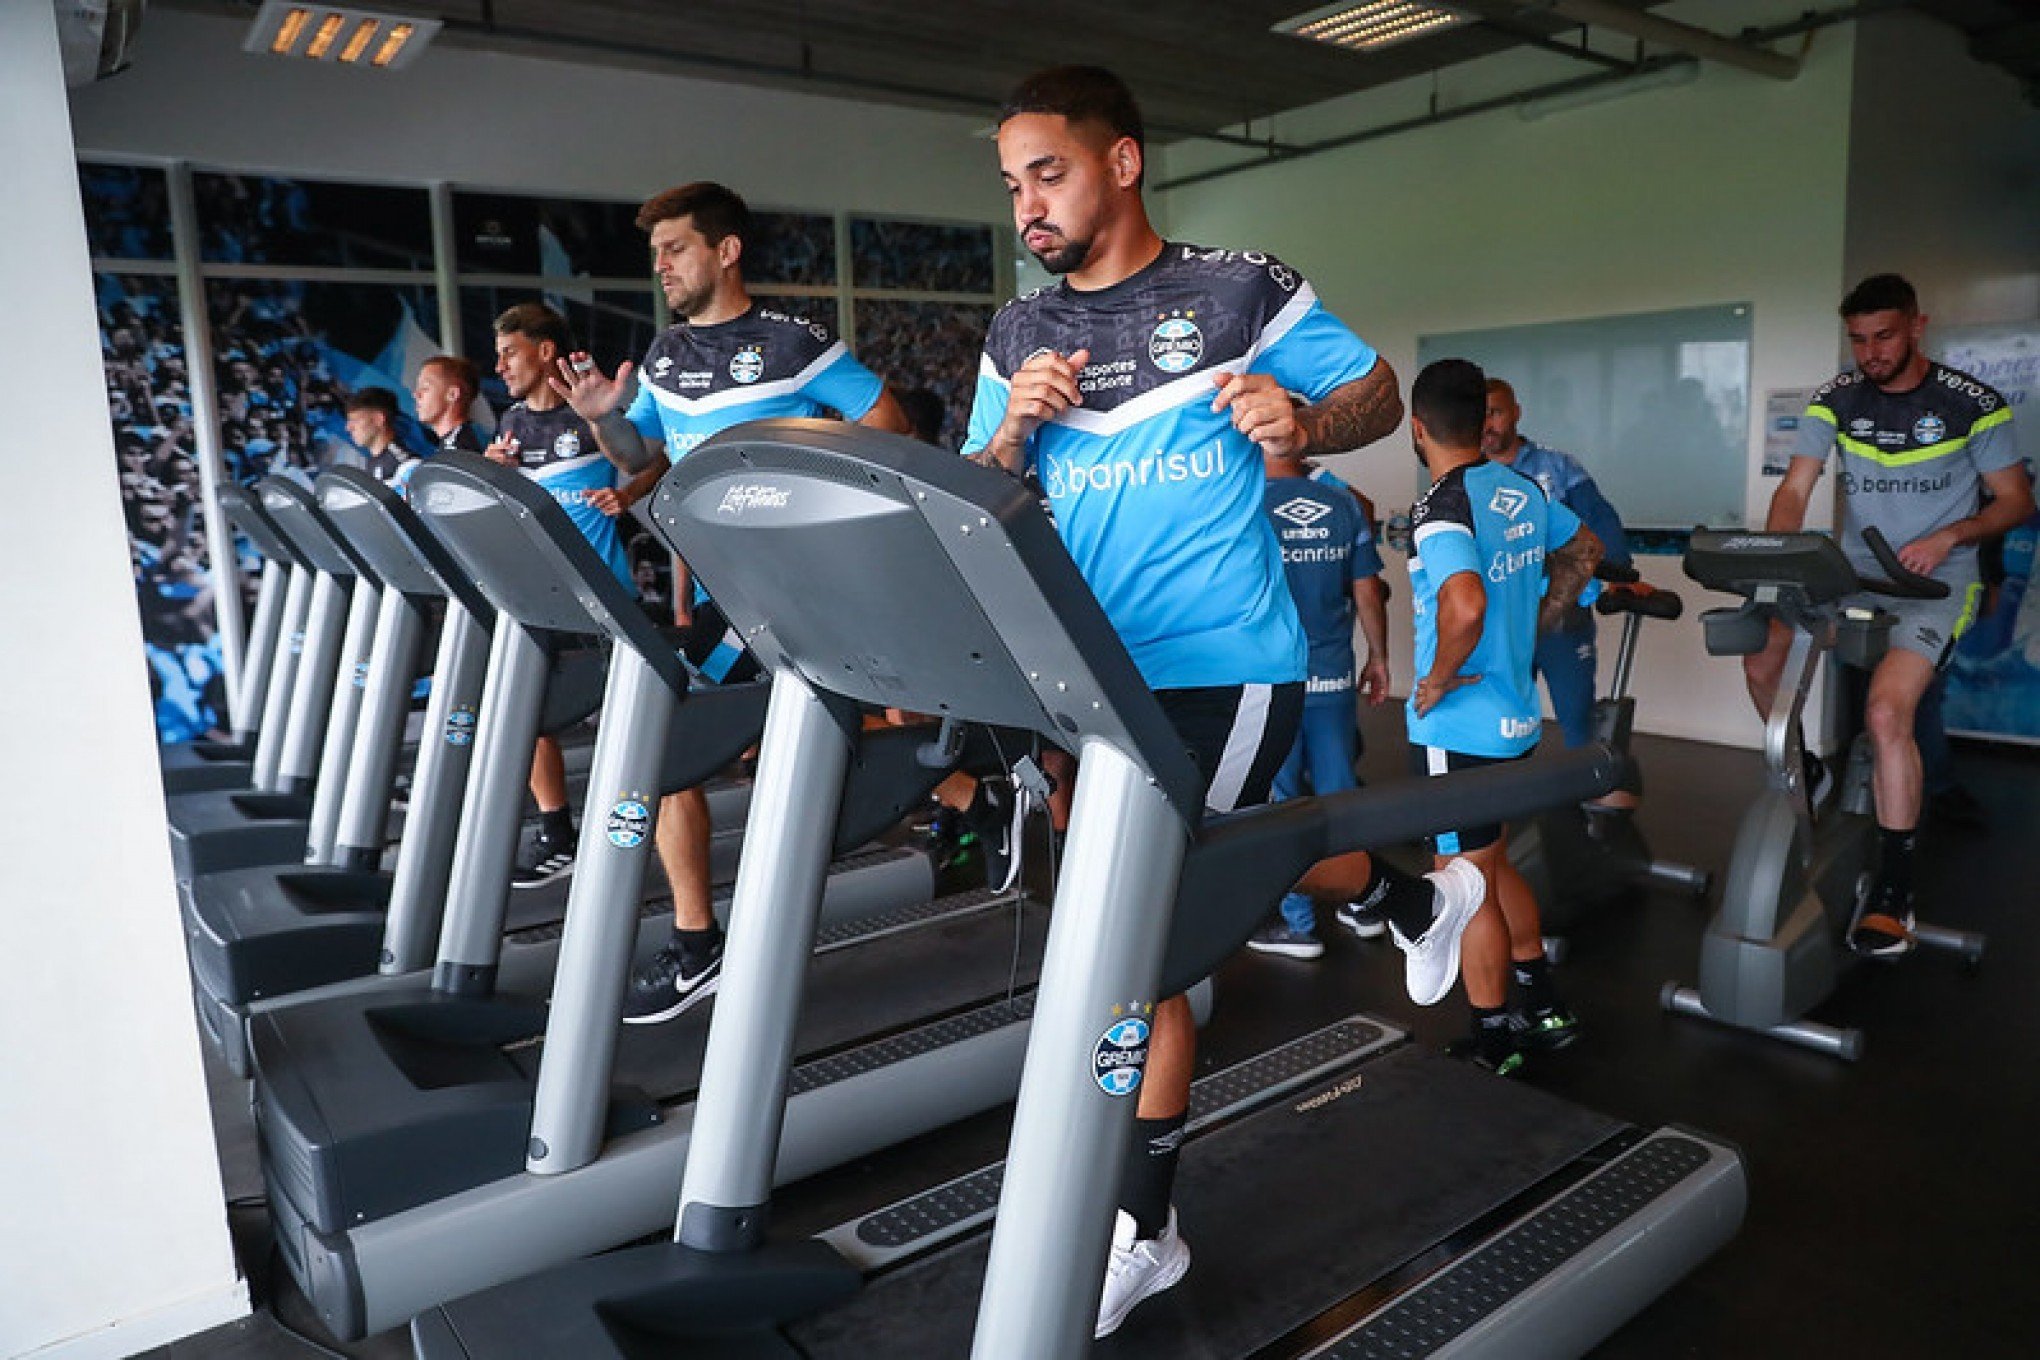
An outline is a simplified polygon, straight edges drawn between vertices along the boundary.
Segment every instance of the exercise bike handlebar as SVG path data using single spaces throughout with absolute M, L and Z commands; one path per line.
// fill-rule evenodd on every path
M 1866 527 L 1863 534 L 1864 542 L 1885 573 L 1884 579 L 1858 576 L 1863 590 L 1895 598 L 1924 599 L 1941 599 L 1948 596 L 1950 588 L 1947 583 L 1913 572 L 1905 567 L 1883 533 L 1877 527 Z

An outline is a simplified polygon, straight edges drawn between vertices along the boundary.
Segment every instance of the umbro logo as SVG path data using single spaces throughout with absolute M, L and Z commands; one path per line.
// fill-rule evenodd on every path
M 1332 513 L 1331 508 L 1317 501 L 1298 497 L 1274 508 L 1270 513 L 1299 527 L 1307 527 Z
M 1516 488 L 1504 486 L 1497 488 L 1487 508 L 1513 521 L 1527 504 L 1529 499 L 1526 493 Z

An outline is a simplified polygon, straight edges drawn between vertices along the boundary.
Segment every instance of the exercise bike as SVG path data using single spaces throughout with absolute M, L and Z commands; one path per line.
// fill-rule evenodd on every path
M 1547 958 L 1562 962 L 1568 935 L 1588 911 L 1645 884 L 1659 881 L 1697 898 L 1707 893 L 1712 875 L 1697 867 L 1652 858 L 1631 807 L 1567 804 L 1548 809 L 1510 829 L 1510 860 L 1527 881 L 1540 905 Z M 1628 691 L 1642 619 L 1677 620 L 1684 610 L 1678 594 L 1643 585 L 1635 569 L 1604 563 L 1596 570 L 1605 587 L 1592 606 L 1601 616 L 1622 616 L 1623 626 L 1610 693 L 1593 706 L 1592 741 L 1607 743 L 1627 756 L 1636 704 Z M 1641 792 L 1641 776 L 1632 760 L 1622 788 L 1633 795 Z
M 1683 563 L 1689 576 L 1704 587 L 1744 596 L 1743 605 L 1704 612 L 1707 650 L 1713 655 L 1747 655 L 1763 650 L 1774 618 L 1792 630 L 1792 640 L 1765 732 L 1766 783 L 1739 826 L 1720 904 L 1703 937 L 1698 988 L 1667 982 L 1659 997 L 1665 1009 L 1763 1033 L 1852 1061 L 1863 1053 L 1863 1033 L 1810 1020 L 1805 1015 L 1829 996 L 1852 955 L 1845 940 L 1870 886 L 1877 835 L 1871 796 L 1872 754 L 1867 732 L 1851 742 L 1837 800 L 1826 811 L 1815 807 L 1805 772 L 1800 719 L 1820 658 L 1830 652 L 1847 665 L 1873 669 L 1886 650 L 1895 617 L 1883 610 L 1843 606 L 1845 598 L 1864 591 L 1896 598 L 1944 598 L 1948 586 L 1906 570 L 1881 534 L 1871 528 L 1864 537 L 1888 579 L 1860 578 L 1833 539 L 1821 534 L 1695 531 Z M 1920 923 L 1913 930 L 1918 945 L 1955 953 L 1973 966 L 1984 952 L 1983 936 Z

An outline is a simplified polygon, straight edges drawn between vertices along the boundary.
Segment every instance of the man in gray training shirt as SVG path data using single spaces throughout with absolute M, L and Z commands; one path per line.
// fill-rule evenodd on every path
M 1922 769 L 1914 734 L 1914 710 L 1975 614 L 1980 593 L 1976 544 L 2022 523 L 2035 509 L 2017 450 L 2010 407 L 1999 393 L 1971 377 L 1932 361 L 1919 349 L 1926 323 L 1911 285 L 1897 275 L 1877 275 L 1856 286 L 1840 306 L 1856 366 L 1817 390 L 1799 427 L 1799 444 L 1768 511 L 1767 530 L 1798 531 L 1830 449 L 1839 449 L 1844 512 L 1839 541 L 1852 563 L 1866 577 L 1882 574 L 1863 539 L 1866 529 L 1879 528 L 1906 568 L 1949 584 L 1946 600 L 1900 600 L 1879 596 L 1864 600 L 1899 616 L 1889 650 L 1872 674 L 1864 713 L 1875 755 L 1874 794 L 1882 845 L 1878 875 L 1852 926 L 1849 943 L 1860 955 L 1896 959 L 1914 948 L 1911 861 L 1922 800 Z M 1774 623 L 1768 647 L 1745 660 L 1746 679 L 1760 714 L 1769 714 L 1790 639 L 1783 625 Z

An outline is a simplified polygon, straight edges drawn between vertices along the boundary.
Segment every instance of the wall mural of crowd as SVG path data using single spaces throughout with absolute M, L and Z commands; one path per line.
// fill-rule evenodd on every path
M 309 480 L 329 467 L 363 461 L 345 432 L 345 399 L 366 386 L 393 390 L 402 413 L 398 442 L 416 453 L 433 446 L 413 417 L 410 385 L 422 360 L 442 351 L 429 199 L 424 189 L 195 172 L 192 177 L 224 470 L 242 484 L 273 473 Z M 195 412 L 173 253 L 167 170 L 92 164 L 80 166 L 119 476 L 160 739 L 169 744 L 219 732 L 228 721 L 194 433 Z M 746 251 L 746 276 L 762 301 L 852 329 L 859 357 L 903 393 L 923 389 L 938 443 L 956 448 L 962 436 L 983 336 L 997 301 L 993 229 L 983 226 L 854 218 L 847 223 L 852 278 L 840 277 L 838 220 L 828 214 L 763 212 Z M 490 371 L 492 317 L 514 302 L 540 297 L 562 311 L 605 368 L 642 354 L 660 320 L 631 204 L 459 192 L 453 194 L 461 348 Z M 648 609 L 667 609 L 671 580 L 664 555 L 640 525 L 627 533 Z M 487 431 L 504 394 L 491 376 L 472 416 Z M 244 542 L 234 544 L 246 604 L 261 564 Z

